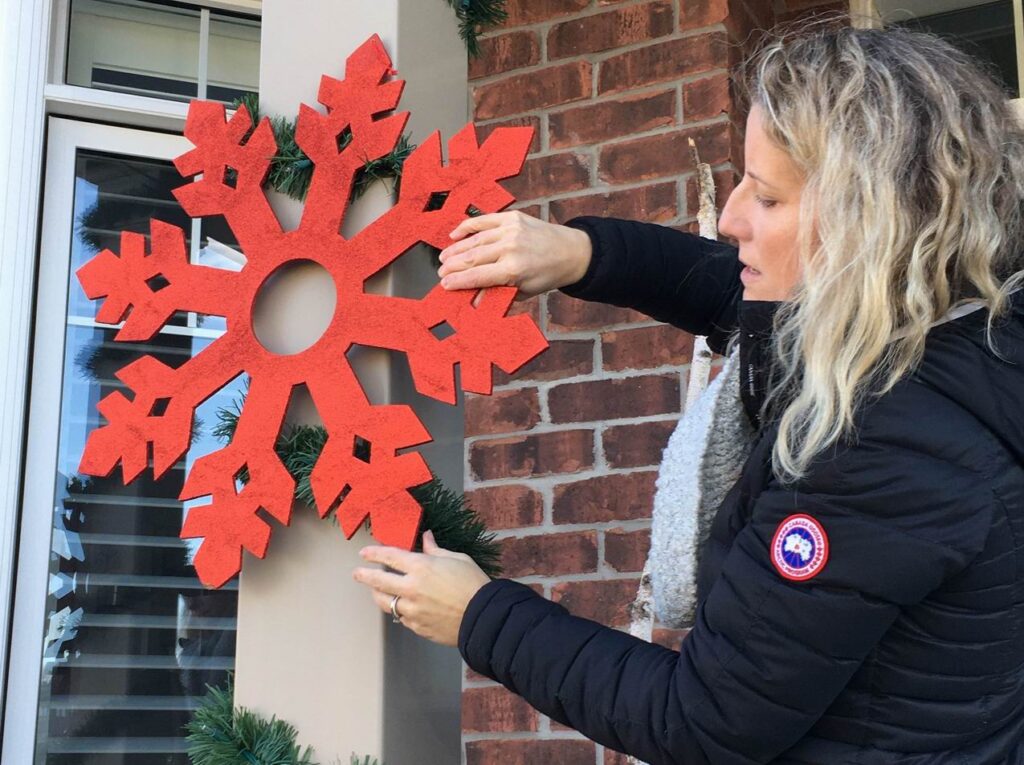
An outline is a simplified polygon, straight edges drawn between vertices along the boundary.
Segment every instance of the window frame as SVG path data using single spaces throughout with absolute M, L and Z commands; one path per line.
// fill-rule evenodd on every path
M 43 208 L 31 372 L 25 463 L 33 468 L 25 470 L 18 546 L 6 697 L 18 702 L 6 704 L 0 761 L 30 763 L 35 761 L 37 715 L 40 695 L 52 525 L 52 508 L 58 455 L 68 296 L 74 216 L 75 160 L 80 148 L 153 159 L 170 160 L 187 150 L 190 144 L 183 136 L 50 116 L 47 131 Z M 198 331 L 182 327 L 179 331 L 193 333 Z

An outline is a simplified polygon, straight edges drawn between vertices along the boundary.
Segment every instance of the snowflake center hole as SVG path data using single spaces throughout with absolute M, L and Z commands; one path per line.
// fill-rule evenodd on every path
M 293 355 L 304 351 L 313 346 L 328 329 L 334 316 L 337 297 L 337 292 L 333 277 L 322 265 L 311 260 L 297 259 L 284 264 L 272 272 L 260 288 L 254 301 L 252 318 L 254 334 L 262 346 L 272 353 L 280 355 Z

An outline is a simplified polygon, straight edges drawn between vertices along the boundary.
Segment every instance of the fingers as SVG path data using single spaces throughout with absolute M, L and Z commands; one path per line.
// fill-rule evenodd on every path
M 491 263 L 497 262 L 499 258 L 507 249 L 504 245 L 498 243 L 475 247 L 469 252 L 462 256 L 450 258 L 438 270 L 438 275 L 443 279 L 451 274 Z
M 402 595 L 408 593 L 407 576 L 372 568 L 358 567 L 353 572 L 353 578 L 357 581 L 371 587 L 375 590 L 382 591 L 391 595 Z
M 365 546 L 360 551 L 360 555 L 365 561 L 381 563 L 403 573 L 408 573 L 418 568 L 422 561 L 422 554 L 406 551 L 399 548 L 375 545 Z
M 495 262 L 478 266 L 462 271 L 451 273 L 444 277 L 441 283 L 444 288 L 449 290 L 468 289 L 477 289 L 494 286 L 516 286 L 514 277 L 511 273 L 507 264 Z
M 512 216 L 519 214 L 514 211 L 506 212 L 492 213 L 469 218 L 464 220 L 450 233 L 450 237 L 454 240 L 461 239 L 469 234 L 496 227 L 507 221 Z
M 467 237 L 448 246 L 439 253 L 438 258 L 442 264 L 465 253 L 473 250 L 482 245 L 491 244 L 501 239 L 502 235 L 499 229 L 495 228 L 479 232 Z

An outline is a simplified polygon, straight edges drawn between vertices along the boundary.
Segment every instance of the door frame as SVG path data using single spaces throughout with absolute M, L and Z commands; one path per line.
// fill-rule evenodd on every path
M 40 249 L 37 276 L 26 451 L 23 468 L 24 488 L 20 510 L 21 523 L 14 586 L 14 602 L 6 694 L 9 701 L 5 709 L 0 762 L 34 763 L 46 618 L 53 507 L 59 439 L 68 293 L 73 226 L 76 156 L 80 149 L 169 161 L 187 151 L 192 145 L 179 135 L 50 117 L 48 121 Z

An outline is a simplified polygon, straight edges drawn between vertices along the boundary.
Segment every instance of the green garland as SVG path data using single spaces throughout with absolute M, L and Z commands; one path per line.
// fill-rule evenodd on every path
M 271 188 L 298 201 L 304 201 L 312 180 L 314 168 L 312 161 L 296 143 L 296 126 L 294 122 L 280 116 L 269 119 L 279 151 L 271 160 L 267 181 Z M 373 182 L 386 178 L 395 178 L 397 187 L 405 160 L 415 148 L 407 134 L 400 137 L 395 148 L 388 154 L 378 159 L 367 162 L 357 175 L 352 192 L 352 199 L 358 199 Z M 254 128 L 261 119 L 258 93 L 249 93 L 234 102 L 236 108 L 241 105 L 245 106 L 251 117 Z M 350 132 L 344 138 L 339 148 L 344 148 L 351 139 Z
M 423 509 L 421 530 L 432 530 L 436 542 L 441 548 L 468 554 L 492 579 L 502 574 L 500 562 L 501 550 L 493 533 L 488 532 L 486 525 L 468 504 L 464 496 L 449 489 L 432 473 L 432 480 L 423 485 L 410 489 L 410 493 Z M 309 479 L 313 469 L 327 441 L 328 431 L 322 426 L 293 425 L 288 427 L 278 440 L 275 449 L 282 462 L 296 482 L 295 498 L 315 509 L 316 505 Z M 217 413 L 218 423 L 212 428 L 212 435 L 227 443 L 235 431 L 245 398 L 244 391 L 228 408 L 221 408 Z M 356 456 L 366 460 L 370 457 L 369 443 L 361 442 Z M 248 474 L 243 470 L 238 477 L 243 483 L 248 481 Z M 422 538 L 418 535 L 415 550 L 422 551 Z M 333 509 L 327 516 L 335 523 L 339 523 Z
M 296 742 L 297 730 L 290 724 L 273 716 L 270 721 L 245 708 L 234 708 L 232 678 L 229 672 L 227 684 L 223 690 L 206 685 L 209 691 L 184 727 L 188 733 L 188 756 L 193 765 L 318 765 L 312 759 L 313 752 L 311 746 L 302 751 Z M 353 753 L 349 765 L 380 765 L 376 759 L 372 760 L 369 755 L 362 759 Z
M 459 23 L 460 36 L 466 45 L 469 55 L 476 57 L 480 56 L 480 51 L 477 38 L 480 26 L 502 24 L 507 18 L 507 13 L 505 9 L 505 0 L 445 0 L 454 9 Z

